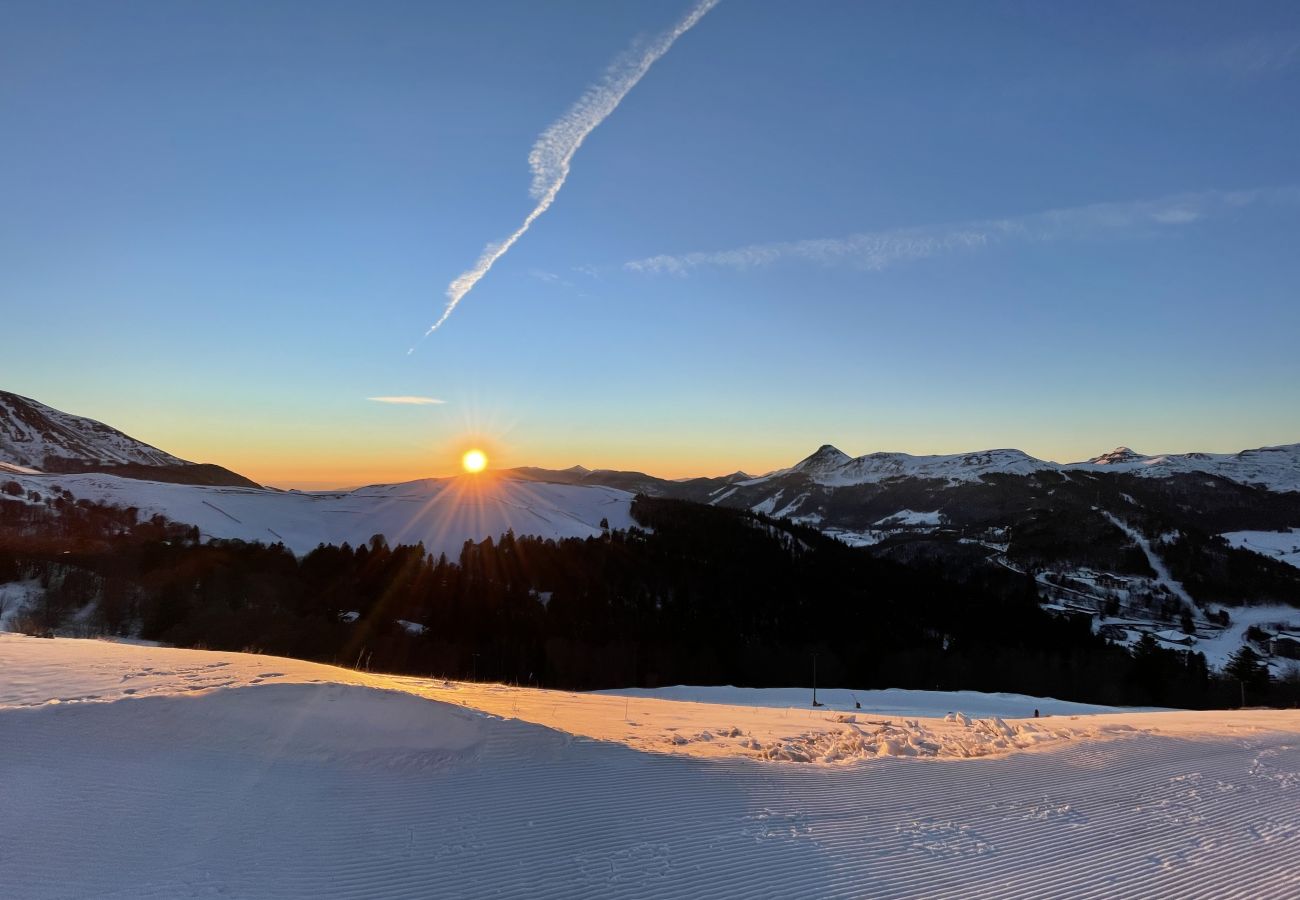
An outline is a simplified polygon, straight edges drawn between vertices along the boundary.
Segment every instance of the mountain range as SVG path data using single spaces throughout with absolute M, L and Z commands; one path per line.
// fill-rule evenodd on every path
M 603 469 L 592 470 L 579 465 L 563 470 L 523 467 L 503 471 L 507 477 L 564 484 L 595 484 L 664 496 L 677 496 L 719 503 L 722 491 L 795 487 L 800 484 L 833 489 L 908 480 L 942 482 L 949 486 L 981 482 L 1000 476 L 1029 476 L 1041 473 L 1120 473 L 1161 478 L 1198 473 L 1227 481 L 1277 492 L 1300 492 L 1300 443 L 1221 454 L 1198 452 L 1146 455 L 1121 446 L 1087 461 L 1063 464 L 1036 458 L 1016 449 L 994 449 L 942 455 L 915 455 L 899 452 L 872 452 L 854 458 L 828 443 L 791 467 L 754 477 L 740 471 L 725 476 L 667 480 L 640 472 Z M 9 470 L 51 474 L 92 471 L 150 480 L 194 484 L 259 487 L 253 480 L 211 463 L 194 463 L 174 456 L 96 420 L 64 412 L 21 395 L 0 390 L 0 464 Z M 790 496 L 783 508 L 795 514 L 805 506 Z
M 491 479 L 423 479 L 400 485 L 375 485 L 350 491 L 284 492 L 266 488 L 221 466 L 186 461 L 95 420 L 66 413 L 20 395 L 0 391 L 0 472 L 32 477 L 60 475 L 64 491 L 76 483 L 86 499 L 129 506 L 206 527 L 215 536 L 259 539 L 294 532 L 293 546 L 358 539 L 357 530 L 372 527 L 409 536 L 435 530 L 443 543 L 459 537 L 462 529 L 434 528 L 434 496 L 497 510 L 477 513 L 467 538 L 480 539 L 496 528 L 560 537 L 575 534 L 569 526 L 580 520 L 587 534 L 599 531 L 583 492 L 555 492 L 558 486 L 599 489 L 601 498 L 642 494 L 737 509 L 814 527 L 852 544 L 880 546 L 880 552 L 904 552 L 893 538 L 905 537 L 912 550 L 921 536 L 930 544 L 953 533 L 988 541 L 1014 527 L 1022 551 L 1033 528 L 1070 531 L 1061 538 L 1096 530 L 1099 541 L 1086 555 L 1116 561 L 1125 538 L 1106 518 L 1116 515 L 1144 526 L 1151 534 L 1272 532 L 1300 526 L 1300 444 L 1257 448 L 1233 454 L 1193 453 L 1144 455 L 1123 446 L 1083 462 L 1063 464 L 1035 458 L 1012 448 L 943 455 L 876 452 L 853 457 L 827 444 L 790 467 L 755 477 L 741 471 L 718 477 L 663 479 L 642 472 L 576 467 L 560 470 L 524 467 L 497 471 Z M 238 489 L 260 509 L 282 511 L 260 529 L 230 528 L 236 517 L 215 513 L 220 504 L 179 488 L 147 487 L 139 482 Z M 398 498 L 426 498 L 425 530 L 385 517 L 351 516 L 352 528 L 328 527 L 330 505 L 391 508 Z M 539 491 L 555 497 L 542 502 L 550 513 L 522 516 L 501 512 L 532 510 Z M 474 490 L 445 491 L 446 485 L 474 483 Z
M 895 563 L 938 566 L 958 578 L 977 578 L 991 566 L 1025 574 L 1056 607 L 1104 619 L 1118 641 L 1153 633 L 1174 644 L 1203 640 L 1231 611 L 1251 607 L 1283 610 L 1262 620 L 1270 639 L 1300 630 L 1286 610 L 1300 605 L 1300 444 L 1258 448 L 1233 454 L 1188 453 L 1147 456 L 1122 447 L 1083 462 L 1060 464 L 1008 449 L 928 456 L 878 452 L 853 457 L 828 444 L 789 467 L 756 477 L 740 471 L 724 476 L 670 480 L 635 471 L 519 467 L 482 476 L 461 476 L 337 491 L 304 492 L 269 489 L 221 467 L 182 460 L 99 422 L 59 411 L 27 398 L 0 391 L 0 487 L 26 503 L 81 501 L 136 510 L 141 520 L 156 515 L 198 528 L 202 537 L 281 543 L 300 555 L 320 544 L 363 543 L 376 534 L 454 556 L 464 542 L 499 536 L 508 530 L 554 539 L 591 537 L 636 524 L 630 509 L 637 494 L 717 507 L 791 528 L 812 528 Z

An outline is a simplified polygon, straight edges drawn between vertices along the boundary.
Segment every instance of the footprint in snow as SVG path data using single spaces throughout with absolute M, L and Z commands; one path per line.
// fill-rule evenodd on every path
M 925 819 L 897 826 L 896 830 L 909 849 L 923 852 L 931 856 L 942 857 L 962 857 L 988 854 L 996 852 L 996 847 L 968 825 L 947 821 Z
M 574 858 L 578 864 L 582 877 L 589 882 L 614 885 L 642 886 L 646 881 L 666 874 L 672 868 L 668 845 L 649 842 L 642 842 L 612 853 L 604 854 L 595 853 L 581 855 Z
M 743 817 L 744 826 L 741 833 L 757 841 L 776 840 L 790 841 L 808 837 L 811 831 L 806 815 L 802 813 L 783 814 L 764 807 L 757 812 Z

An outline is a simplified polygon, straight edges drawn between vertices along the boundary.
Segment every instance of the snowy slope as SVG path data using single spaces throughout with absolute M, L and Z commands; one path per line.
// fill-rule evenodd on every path
M 361 544 L 375 534 L 383 534 L 390 544 L 423 542 L 428 551 L 456 557 L 466 539 L 496 538 L 511 528 L 517 534 L 554 538 L 598 536 L 602 518 L 614 529 L 633 526 L 630 514 L 631 493 L 605 487 L 551 484 L 485 476 L 467 476 L 364 487 L 350 492 L 308 493 L 153 482 L 91 473 L 67 475 L 13 475 L 25 488 L 48 495 L 55 484 L 81 499 L 140 510 L 141 519 L 158 513 L 173 521 L 197 526 L 205 538 L 232 538 L 269 543 L 281 542 L 295 553 L 304 554 L 323 542 Z
M 157 466 L 183 465 L 185 461 L 133 438 L 103 423 L 84 417 L 69 414 L 13 393 L 0 391 L 0 461 L 38 469 L 53 468 L 46 464 L 49 457 L 88 463 L 119 465 L 131 464 Z
M 1300 788 L 1300 712 L 1132 713 L 1024 721 L 855 717 L 812 711 L 575 694 L 371 675 L 271 657 L 0 636 L 0 792 L 0 880 L 6 896 L 27 898 L 610 897 L 1294 897 L 1299 889 L 1296 793 Z M 776 753 L 856 746 L 884 751 L 835 759 Z M 991 753 L 960 759 L 960 747 Z
M 1287 531 L 1278 532 L 1260 531 L 1245 531 L 1231 532 L 1220 535 L 1232 546 L 1253 551 L 1273 558 L 1293 566 L 1300 568 L 1300 528 L 1294 528 Z

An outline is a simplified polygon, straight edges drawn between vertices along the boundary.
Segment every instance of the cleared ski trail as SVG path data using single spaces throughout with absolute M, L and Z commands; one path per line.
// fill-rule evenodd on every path
M 610 733 L 631 732 L 622 710 L 657 732 L 724 719 L 750 730 L 791 711 L 389 679 L 276 658 L 4 636 L 0 641 L 0 884 L 6 897 L 923 897 L 1294 897 L 1300 886 L 1300 712 L 1129 713 L 1047 719 L 1062 735 L 1050 743 L 974 759 L 881 757 L 842 764 L 773 762 L 731 752 L 709 758 L 673 744 L 649 753 L 622 740 L 585 738 L 571 729 L 586 700 L 591 721 L 614 717 Z M 509 716 L 510 704 L 540 720 L 549 697 L 558 728 Z M 800 728 L 839 729 L 842 723 L 805 716 Z M 418 695 L 421 685 L 444 692 L 443 702 Z M 940 733 L 955 722 L 918 721 Z
M 1162 559 L 1152 546 L 1149 540 L 1138 530 L 1106 510 L 1100 510 L 1103 516 L 1122 531 L 1137 544 L 1147 558 L 1149 564 L 1155 573 L 1157 582 L 1164 586 L 1190 609 L 1196 609 L 1196 604 L 1181 583 L 1175 580 Z

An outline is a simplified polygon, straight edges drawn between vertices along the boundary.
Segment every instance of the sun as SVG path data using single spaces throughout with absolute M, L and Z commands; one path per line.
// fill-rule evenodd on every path
M 487 466 L 488 460 L 486 454 L 482 451 L 478 449 L 471 449 L 464 453 L 462 460 L 462 465 L 465 471 L 471 473 L 477 473 L 483 471 Z

